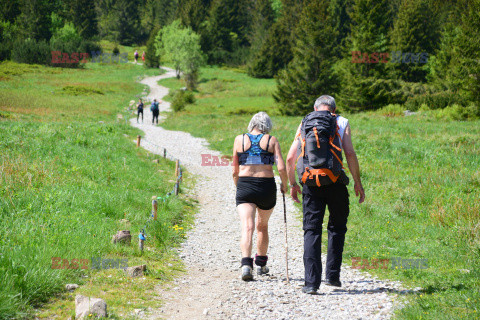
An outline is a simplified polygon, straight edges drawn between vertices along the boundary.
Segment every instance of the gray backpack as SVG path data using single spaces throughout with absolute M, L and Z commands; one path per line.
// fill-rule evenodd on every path
M 343 170 L 341 142 L 341 138 L 338 132 L 337 115 L 333 114 L 328 111 L 314 111 L 309 114 L 302 120 L 300 134 L 297 136 L 300 142 L 297 149 L 297 173 L 301 183 L 310 186 L 318 186 L 318 187 L 335 183 L 341 177 L 340 181 L 345 184 L 348 184 L 348 179 Z

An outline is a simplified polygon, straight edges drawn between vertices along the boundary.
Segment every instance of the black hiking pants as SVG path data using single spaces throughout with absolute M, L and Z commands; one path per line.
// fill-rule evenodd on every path
M 159 111 L 153 111 L 152 124 L 156 123 L 155 122 L 155 119 L 157 124 L 158 124 Z
M 304 185 L 302 193 L 303 197 L 303 219 L 304 241 L 304 250 L 305 286 L 312 287 L 316 289 L 320 288 L 322 270 L 321 251 L 321 242 L 322 226 L 326 208 L 328 205 L 329 215 L 327 228 L 328 232 L 328 243 L 326 269 L 326 278 L 332 280 L 339 280 L 345 236 L 347 229 L 346 225 L 349 213 L 349 198 L 347 186 L 338 182 L 331 185 L 316 187 L 311 187 Z

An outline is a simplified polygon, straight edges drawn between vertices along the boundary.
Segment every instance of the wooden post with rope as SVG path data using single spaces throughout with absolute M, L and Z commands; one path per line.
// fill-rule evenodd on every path
M 180 181 L 179 177 L 181 170 L 178 158 L 175 163 L 176 163 L 175 168 L 175 181 L 174 194 L 177 195 L 178 195 L 179 189 L 179 181 Z
M 137 137 L 137 141 L 136 146 L 139 147 L 140 145 L 141 140 L 141 136 L 139 134 Z

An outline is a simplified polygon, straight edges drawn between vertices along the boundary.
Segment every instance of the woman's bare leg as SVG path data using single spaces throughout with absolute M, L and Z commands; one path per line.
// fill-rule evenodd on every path
M 237 206 L 237 211 L 239 214 L 241 222 L 241 238 L 240 245 L 242 254 L 242 258 L 251 257 L 252 249 L 252 238 L 255 226 L 255 219 L 256 205 L 249 203 L 244 203 Z
M 264 210 L 258 209 L 258 218 L 256 223 L 257 237 L 257 254 L 260 256 L 266 256 L 268 248 L 269 243 L 268 226 L 269 219 L 273 210 L 273 208 L 269 210 Z

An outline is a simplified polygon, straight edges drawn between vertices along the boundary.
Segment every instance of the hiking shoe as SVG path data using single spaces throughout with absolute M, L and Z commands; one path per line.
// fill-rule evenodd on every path
M 243 265 L 241 269 L 242 271 L 242 280 L 245 281 L 249 281 L 253 280 L 252 267 L 251 267 L 247 265 Z
M 317 289 L 316 289 L 312 287 L 305 286 L 302 288 L 302 292 L 308 294 L 312 295 L 316 295 L 317 293 Z
M 340 281 L 341 280 L 334 280 L 326 279 L 325 284 L 331 286 L 337 287 L 341 287 L 342 285 Z
M 257 266 L 257 274 L 260 275 L 265 275 L 269 273 L 269 268 L 266 266 L 261 266 L 263 267 Z

